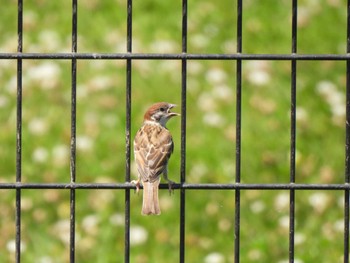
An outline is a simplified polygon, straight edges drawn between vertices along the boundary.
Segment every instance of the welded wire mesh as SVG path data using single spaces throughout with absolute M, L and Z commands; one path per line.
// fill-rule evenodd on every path
M 243 7 L 244 1 L 240 0 L 236 2 L 237 15 L 236 28 L 237 40 L 236 47 L 237 53 L 231 54 L 191 54 L 187 52 L 188 26 L 188 0 L 182 0 L 182 38 L 181 53 L 175 54 L 141 53 L 133 53 L 132 47 L 133 1 L 127 0 L 127 53 L 79 53 L 77 33 L 78 9 L 78 0 L 72 0 L 72 42 L 71 53 L 23 53 L 22 43 L 23 37 L 23 15 L 24 9 L 22 0 L 18 0 L 18 40 L 16 53 L 0 53 L 0 60 L 17 60 L 17 84 L 16 147 L 16 183 L 0 183 L 0 189 L 13 189 L 16 193 L 15 211 L 16 243 L 15 262 L 21 262 L 21 199 L 23 189 L 70 189 L 70 262 L 75 262 L 76 228 L 76 198 L 75 194 L 77 189 L 111 189 L 125 192 L 125 215 L 124 262 L 130 262 L 130 191 L 135 187 L 130 183 L 130 162 L 132 146 L 131 129 L 131 114 L 132 96 L 132 63 L 136 60 L 181 60 L 181 158 L 180 169 L 181 179 L 180 183 L 174 185 L 174 189 L 180 192 L 179 261 L 185 263 L 186 239 L 186 190 L 206 190 L 235 191 L 234 232 L 231 236 L 234 240 L 234 262 L 240 262 L 240 243 L 241 195 L 242 191 L 252 189 L 269 191 L 276 190 L 289 190 L 289 262 L 294 262 L 295 230 L 295 192 L 305 190 L 330 191 L 341 191 L 344 195 L 344 242 L 339 242 L 344 248 L 344 262 L 349 262 L 349 218 L 350 164 L 350 41 L 350 1 L 347 5 L 347 36 L 343 36 L 347 49 L 347 54 L 298 54 L 297 45 L 297 38 L 298 0 L 292 0 L 292 40 L 289 54 L 243 54 L 242 29 Z M 192 60 L 229 60 L 236 65 L 236 128 L 235 184 L 190 184 L 186 182 L 186 158 L 187 94 L 187 63 Z M 126 169 L 125 183 L 76 183 L 76 150 L 77 64 L 78 60 L 126 60 L 126 112 L 125 165 Z M 345 158 L 344 162 L 345 168 L 344 182 L 340 184 L 296 184 L 296 132 L 297 128 L 296 117 L 297 93 L 297 67 L 298 61 L 346 61 L 346 121 L 346 139 L 344 143 Z M 253 184 L 241 183 L 241 164 L 242 156 L 241 152 L 242 92 L 242 62 L 249 60 L 291 61 L 290 104 L 290 176 L 289 183 L 281 184 Z M 71 93 L 70 176 L 70 183 L 22 183 L 22 62 L 27 59 L 34 60 L 41 60 L 46 59 L 71 61 Z M 166 189 L 168 185 L 161 184 L 161 188 Z

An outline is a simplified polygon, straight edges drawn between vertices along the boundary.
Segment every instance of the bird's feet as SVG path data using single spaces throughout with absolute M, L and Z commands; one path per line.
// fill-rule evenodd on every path
M 130 183 L 134 184 L 136 187 L 136 192 L 138 195 L 140 188 L 140 180 L 132 180 Z
M 168 183 L 169 193 L 170 197 L 172 193 L 173 195 L 174 191 L 172 187 L 174 183 L 175 185 L 175 182 L 168 179 L 167 181 Z

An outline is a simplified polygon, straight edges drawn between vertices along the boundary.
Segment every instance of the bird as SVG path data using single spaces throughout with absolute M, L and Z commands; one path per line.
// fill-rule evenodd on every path
M 134 155 L 138 173 L 138 178 L 130 183 L 136 184 L 136 192 L 139 192 L 141 182 L 143 186 L 143 200 L 141 214 L 144 215 L 157 215 L 161 214 L 158 196 L 158 189 L 162 173 L 164 178 L 168 183 L 170 193 L 171 193 L 173 181 L 168 179 L 168 161 L 174 149 L 174 144 L 172 136 L 170 132 L 166 127 L 167 121 L 173 117 L 181 115 L 170 111 L 177 105 L 165 102 L 158 102 L 149 107 L 144 116 L 143 124 L 136 134 L 134 140 Z

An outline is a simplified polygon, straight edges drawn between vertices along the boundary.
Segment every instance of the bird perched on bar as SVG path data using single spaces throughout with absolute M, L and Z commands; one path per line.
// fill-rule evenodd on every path
M 143 201 L 141 214 L 146 215 L 159 215 L 161 212 L 158 197 L 158 192 L 161 176 L 163 173 L 164 179 L 168 182 L 170 194 L 171 192 L 171 186 L 174 182 L 168 179 L 168 169 L 167 169 L 169 158 L 173 152 L 174 146 L 172 135 L 166 127 L 166 124 L 168 120 L 175 116 L 181 115 L 170 111 L 177 105 L 164 102 L 154 103 L 144 114 L 144 119 L 142 127 L 138 131 L 134 140 L 134 152 L 138 173 L 138 179 L 132 181 L 136 186 L 136 190 L 138 193 L 140 186 L 140 181 L 143 186 Z

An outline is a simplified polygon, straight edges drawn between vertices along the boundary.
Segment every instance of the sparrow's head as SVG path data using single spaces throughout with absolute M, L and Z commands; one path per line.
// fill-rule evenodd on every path
M 179 116 L 180 114 L 172 112 L 171 113 L 171 109 L 175 107 L 177 105 L 164 102 L 158 102 L 160 103 L 153 104 L 146 112 L 144 116 L 144 120 L 147 121 L 153 121 L 165 127 L 166 122 L 171 118 L 175 116 Z

